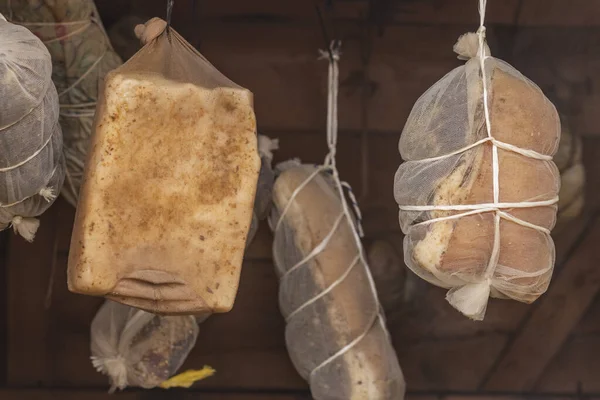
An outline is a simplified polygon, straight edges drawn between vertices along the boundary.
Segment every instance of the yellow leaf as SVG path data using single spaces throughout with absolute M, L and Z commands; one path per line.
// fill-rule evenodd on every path
M 216 371 L 212 367 L 208 366 L 204 366 L 201 370 L 188 370 L 175 376 L 174 376 L 160 384 L 160 388 L 167 389 L 177 387 L 189 388 L 196 382 L 203 379 L 207 378 L 213 375 Z

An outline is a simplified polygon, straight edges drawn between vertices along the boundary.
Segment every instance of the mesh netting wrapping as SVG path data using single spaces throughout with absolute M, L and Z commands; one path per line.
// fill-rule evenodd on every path
M 505 62 L 490 56 L 480 33 L 462 35 L 454 49 L 466 63 L 450 72 L 424 93 L 414 105 L 400 138 L 399 148 L 404 162 L 397 171 L 394 184 L 395 197 L 400 207 L 399 218 L 405 237 L 404 248 L 406 264 L 416 273 L 433 284 L 450 289 L 447 298 L 452 305 L 471 318 L 482 320 L 489 296 L 532 302 L 547 289 L 552 274 L 555 254 L 550 232 L 555 222 L 560 181 L 558 171 L 551 157 L 557 150 L 560 134 L 560 122 L 556 109 L 537 86 Z
M 58 120 L 58 99 L 56 89 L 51 79 L 52 66 L 49 53 L 39 39 L 25 28 L 8 22 L 0 14 L 0 100 L 0 180 L 0 228 L 6 228 L 10 223 L 26 240 L 32 240 L 39 224 L 37 220 L 30 218 L 41 214 L 51 205 L 62 185 L 64 177 L 64 161 L 62 155 L 62 135 Z

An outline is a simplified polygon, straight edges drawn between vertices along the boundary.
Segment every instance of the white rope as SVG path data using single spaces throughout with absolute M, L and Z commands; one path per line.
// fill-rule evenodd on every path
M 24 198 L 15 202 L 7 204 L 0 204 L 0 208 L 7 208 L 12 207 L 38 195 L 43 197 L 48 203 L 54 200 L 55 196 L 51 187 L 46 186 L 38 191 L 38 192 Z M 54 168 L 50 176 L 53 177 L 60 164 L 59 162 Z
M 499 148 L 517 153 L 529 158 L 548 161 L 553 160 L 552 156 L 545 155 L 529 149 L 524 149 L 514 145 L 500 141 L 491 136 L 482 139 L 469 145 L 444 155 L 434 157 L 407 161 L 412 163 L 431 162 L 446 159 L 452 156 L 463 153 L 484 143 L 489 142 Z
M 387 332 L 381 310 L 374 281 L 366 263 L 361 241 L 362 229 L 360 223 L 362 216 L 355 197 L 349 184 L 340 180 L 335 158 L 337 146 L 338 130 L 337 101 L 338 97 L 339 77 L 338 63 L 340 54 L 337 46 L 332 42 L 330 52 L 320 50 L 320 59 L 329 58 L 328 85 L 327 143 L 329 151 L 325 158 L 324 164 L 317 167 L 292 193 L 275 226 L 275 234 L 281 228 L 284 217 L 297 196 L 306 185 L 322 172 L 329 171 L 333 180 L 334 185 L 337 189 L 342 207 L 342 212 L 324 239 L 304 259 L 297 263 L 280 278 L 284 279 L 292 271 L 307 265 L 309 260 L 313 258 L 325 248 L 337 230 L 339 223 L 344 220 L 349 224 L 357 249 L 357 254 L 353 261 L 339 277 L 316 295 L 306 301 L 285 317 L 287 321 L 298 315 L 301 311 L 321 298 L 331 291 L 343 281 L 357 264 L 362 264 L 369 282 L 375 306 L 373 315 L 363 331 L 352 340 L 314 368 L 309 374 L 309 383 L 316 372 L 351 349 L 365 337 L 371 330 L 376 321 L 379 321 L 384 332 Z M 351 213 L 344 190 L 346 189 L 354 211 L 354 219 Z
M 360 259 L 358 253 L 353 261 L 340 277 L 339 277 L 327 287 L 318 294 L 314 296 L 308 301 L 307 301 L 286 316 L 286 321 L 290 321 L 293 317 L 295 315 L 324 296 L 331 291 L 338 285 L 345 280 L 346 277 L 348 276 Z
M 54 134 L 54 133 L 50 134 L 46 140 L 39 149 L 38 148 L 35 152 L 25 159 L 16 164 L 12 165 L 8 167 L 0 168 L 0 172 L 5 172 L 10 171 L 23 165 L 30 161 L 42 152 L 49 143 L 52 138 Z
M 548 161 L 553 160 L 551 156 L 541 154 L 535 151 L 518 147 L 495 139 L 492 135 L 491 122 L 489 106 L 489 92 L 486 65 L 486 60 L 491 57 L 486 54 L 485 35 L 486 37 L 485 16 L 487 0 L 479 0 L 480 25 L 477 32 L 478 42 L 478 51 L 476 56 L 478 60 L 481 73 L 483 104 L 486 130 L 487 134 L 485 138 L 465 147 L 445 155 L 420 160 L 408 161 L 412 163 L 437 161 L 460 154 L 488 142 L 492 144 L 492 163 L 493 203 L 450 205 L 430 205 L 422 206 L 400 205 L 399 209 L 403 211 L 467 211 L 462 213 L 440 217 L 417 223 L 412 227 L 484 213 L 494 212 L 494 236 L 493 245 L 489 261 L 481 281 L 474 284 L 478 285 L 488 283 L 488 287 L 492 285 L 494 273 L 498 265 L 500 246 L 500 222 L 502 218 L 517 224 L 549 235 L 551 230 L 518 218 L 503 210 L 510 209 L 520 209 L 555 205 L 558 201 L 558 195 L 548 200 L 516 202 L 500 202 L 499 168 L 498 149 L 510 151 L 532 159 Z M 457 298 L 450 303 L 456 307 L 461 299 Z M 472 283 L 466 282 L 464 288 L 466 293 Z
M 281 277 L 281 280 L 291 273 L 305 264 L 313 258 L 322 252 L 327 246 L 331 239 L 334 235 L 343 219 L 344 213 L 342 212 L 337 218 L 331 229 L 327 235 L 323 239 L 308 255 L 298 262 L 284 273 Z
M 547 206 L 555 204 L 558 200 L 558 196 L 551 199 L 542 201 L 520 202 L 495 202 L 491 203 L 469 204 L 445 205 L 408 206 L 399 206 L 400 209 L 404 211 L 452 211 L 475 210 L 487 209 L 491 207 L 495 209 L 508 208 L 527 208 Z

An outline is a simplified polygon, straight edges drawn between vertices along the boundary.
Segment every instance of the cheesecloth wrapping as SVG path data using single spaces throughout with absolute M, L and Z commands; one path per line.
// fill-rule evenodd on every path
M 273 209 L 268 223 L 274 232 L 273 257 L 280 280 L 279 305 L 286 322 L 285 338 L 290 357 L 299 374 L 308 381 L 313 398 L 317 400 L 400 400 L 404 398 L 405 382 L 386 325 L 374 282 L 367 264 L 361 242 L 360 211 L 348 184 L 340 180 L 336 164 L 337 131 L 338 53 L 333 44 L 330 55 L 327 130 L 329 152 L 323 165 L 317 166 L 302 164 L 295 159 L 281 164 L 275 169 L 278 173 L 273 190 Z
M 56 0 L 52 1 L 40 0 L 0 0 L 0 9 L 10 21 L 26 27 L 42 40 L 53 58 L 52 79 L 58 90 L 60 106 L 60 123 L 64 136 L 64 155 L 66 162 L 66 179 L 61 194 L 72 205 L 76 207 L 93 124 L 99 86 L 107 73 L 123 63 L 112 48 L 93 0 Z
M 460 58 L 468 60 L 465 65 L 454 69 L 425 92 L 413 107 L 400 138 L 399 148 L 404 162 L 397 171 L 394 184 L 395 197 L 399 205 L 399 221 L 405 235 L 404 248 L 406 264 L 418 275 L 434 284 L 449 289 L 447 300 L 462 313 L 474 319 L 483 319 L 489 296 L 532 302 L 548 288 L 556 255 L 550 232 L 555 222 L 560 181 L 558 171 L 551 157 L 556 152 L 560 135 L 560 122 L 556 110 L 538 87 L 505 62 L 492 57 L 485 43 L 485 1 L 480 1 L 481 26 L 478 32 L 463 35 L 454 47 Z
M 0 229 L 12 225 L 17 233 L 32 242 L 39 223 L 36 219 L 30 218 L 40 215 L 51 205 L 62 185 L 64 177 L 64 161 L 62 155 L 62 135 L 58 120 L 58 101 L 57 92 L 51 79 L 52 66 L 49 53 L 38 38 L 25 28 L 8 22 L 0 15 L 0 99 Z

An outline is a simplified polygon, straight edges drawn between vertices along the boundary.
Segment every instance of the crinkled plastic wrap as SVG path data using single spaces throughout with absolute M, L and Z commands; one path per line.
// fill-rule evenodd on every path
M 286 320 L 285 336 L 288 351 L 292 361 L 300 375 L 309 382 L 313 397 L 317 400 L 331 399 L 348 400 L 381 400 L 402 399 L 405 391 L 404 379 L 388 334 L 377 298 L 377 294 L 352 232 L 351 221 L 345 217 L 337 190 L 325 172 L 317 172 L 316 167 L 291 161 L 277 167 L 281 172 L 276 179 L 273 191 L 273 208 L 269 223 L 274 231 L 273 256 L 280 279 L 279 302 L 281 311 Z
M 226 78 L 174 30 L 165 30 L 166 22 L 153 18 L 147 25 L 135 28 L 146 45 L 123 65 L 107 75 L 96 115 L 96 122 L 75 220 L 69 256 L 68 288 L 77 293 L 102 296 L 151 312 L 168 315 L 227 312 L 232 308 L 237 291 L 245 247 L 252 216 L 260 165 L 252 93 Z
M 6 21 L 0 13 L 0 228 L 4 229 L 10 224 L 27 240 L 33 240 L 39 222 L 32 218 L 41 214 L 50 206 L 61 188 L 64 178 L 65 171 L 62 153 L 62 135 L 58 120 L 59 110 L 57 92 L 51 78 L 52 66 L 49 53 L 40 40 L 25 28 Z
M 176 373 L 183 363 L 194 346 L 198 335 L 198 326 L 194 316 L 160 316 L 107 300 L 96 314 L 91 326 L 91 345 L 92 363 L 98 371 L 108 375 L 112 392 L 117 389 L 121 390 L 128 386 L 140 387 L 148 389 L 156 387 Z
M 58 90 L 60 105 L 60 123 L 64 136 L 64 153 L 66 161 L 66 177 L 62 195 L 71 205 L 76 206 L 81 184 L 84 166 L 93 126 L 94 114 L 98 97 L 98 89 L 107 72 L 121 65 L 122 61 L 112 48 L 93 0 L 0 0 L 0 10 L 10 20 L 23 25 L 32 31 L 46 46 L 52 58 L 52 79 Z
M 476 33 L 460 37 L 455 49 L 463 59 L 469 58 L 465 65 L 454 69 L 425 92 L 414 105 L 400 138 L 399 148 L 404 162 L 397 171 L 394 184 L 395 197 L 400 207 L 399 217 L 402 230 L 405 234 L 404 248 L 406 264 L 418 275 L 436 285 L 450 289 L 447 298 L 452 305 L 473 319 L 483 319 L 488 297 L 508 298 L 530 303 L 546 291 L 551 278 L 555 257 L 554 245 L 549 233 L 555 224 L 557 197 L 560 185 L 558 169 L 551 159 L 558 146 L 560 135 L 560 121 L 555 108 L 537 86 L 504 61 L 489 56 L 484 60 L 487 84 L 490 136 L 488 136 L 483 98 L 483 84 Z M 494 160 L 497 160 L 498 183 L 498 202 L 494 201 Z

